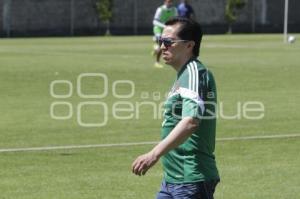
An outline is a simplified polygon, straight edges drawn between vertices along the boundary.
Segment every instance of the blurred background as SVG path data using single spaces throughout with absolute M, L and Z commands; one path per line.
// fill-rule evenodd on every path
M 79 35 L 100 35 L 105 34 L 108 20 L 110 25 L 110 33 L 114 35 L 145 35 L 152 34 L 152 21 L 156 8 L 164 2 L 161 0 L 100 0 L 0 0 L 0 37 L 28 36 L 56 36 Z M 205 33 L 218 34 L 228 32 L 229 24 L 232 26 L 232 32 L 245 33 L 274 33 L 283 32 L 285 0 L 238 0 L 232 2 L 241 2 L 242 6 L 238 7 L 234 11 L 236 18 L 231 21 L 227 16 L 227 7 L 230 0 L 189 0 L 190 4 L 195 9 L 196 18 L 202 25 Z M 289 0 L 288 24 L 289 32 L 300 32 L 300 5 L 299 0 Z M 108 10 L 110 10 L 109 16 L 96 6 L 101 4 L 110 4 Z M 175 0 L 173 4 L 177 5 L 180 0 Z

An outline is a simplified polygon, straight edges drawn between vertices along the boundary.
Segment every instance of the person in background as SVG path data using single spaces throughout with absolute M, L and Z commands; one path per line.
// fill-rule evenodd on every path
M 160 45 L 159 47 L 158 42 L 160 38 L 162 33 L 165 26 L 165 22 L 171 18 L 177 16 L 177 10 L 175 6 L 173 6 L 173 1 L 171 0 L 164 0 L 164 4 L 158 7 L 156 10 L 153 21 L 153 27 L 154 39 L 156 43 L 154 46 L 154 50 L 153 53 L 155 56 L 156 61 L 155 62 L 154 66 L 158 68 L 162 68 L 163 66 L 160 62 L 161 52 Z
M 188 2 L 188 0 L 181 0 L 181 3 L 177 6 L 178 16 L 187 18 L 192 19 L 196 20 L 195 19 L 195 15 L 194 11 L 192 7 Z

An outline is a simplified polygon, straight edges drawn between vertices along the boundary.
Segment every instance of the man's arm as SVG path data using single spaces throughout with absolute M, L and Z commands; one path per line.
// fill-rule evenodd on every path
M 160 19 L 162 11 L 162 9 L 161 8 L 157 8 L 153 21 L 153 25 L 156 26 L 163 28 L 165 28 L 164 22 L 163 24 L 160 20 Z
M 181 120 L 165 139 L 164 139 L 159 143 L 149 152 L 140 156 L 133 162 L 132 167 L 132 172 L 137 175 L 143 175 L 158 161 L 160 157 L 181 144 L 195 131 L 199 124 L 199 120 L 195 118 L 190 117 L 186 117 Z
M 164 27 L 166 26 L 157 19 L 154 19 L 153 21 L 153 25 L 156 26 L 158 26 L 162 28 L 166 28 Z

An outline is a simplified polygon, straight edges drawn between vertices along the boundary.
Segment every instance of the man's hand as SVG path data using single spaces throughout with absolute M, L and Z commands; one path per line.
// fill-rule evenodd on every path
M 149 169 L 160 159 L 153 153 L 155 152 L 149 151 L 151 152 L 142 155 L 136 158 L 132 165 L 132 172 L 137 175 L 142 176 L 140 175 L 145 175 L 148 170 Z

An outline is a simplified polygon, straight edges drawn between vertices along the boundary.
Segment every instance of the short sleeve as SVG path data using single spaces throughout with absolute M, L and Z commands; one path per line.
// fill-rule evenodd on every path
M 203 117 L 204 109 L 204 101 L 199 97 L 198 93 L 196 93 L 188 89 L 184 88 L 180 88 L 179 92 L 182 99 L 182 117 L 187 117 L 200 118 L 202 115 Z
M 180 96 L 182 100 L 182 117 L 185 117 L 189 116 L 195 118 L 199 118 L 203 115 L 205 110 L 204 101 L 201 97 L 199 91 L 202 91 L 201 86 L 201 84 L 203 76 L 198 74 L 200 73 L 198 69 L 197 64 L 194 60 L 189 64 L 188 64 L 186 69 L 180 77 L 179 82 L 180 86 L 179 91 Z

